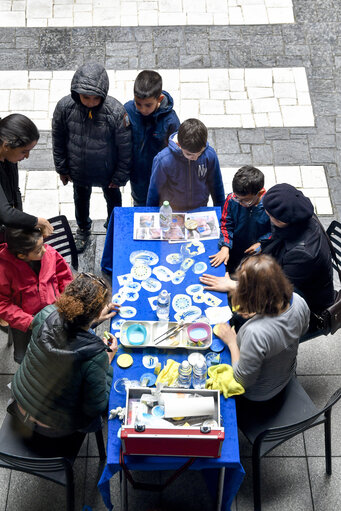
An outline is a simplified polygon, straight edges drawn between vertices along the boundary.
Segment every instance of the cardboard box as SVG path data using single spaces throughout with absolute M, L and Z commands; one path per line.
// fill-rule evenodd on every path
M 222 444 L 224 437 L 224 430 L 220 422 L 220 392 L 216 390 L 168 388 L 162 390 L 162 394 L 198 394 L 203 397 L 214 398 L 214 413 L 213 417 L 218 426 L 169 426 L 162 420 L 163 424 L 155 426 L 145 423 L 141 420 L 137 422 L 132 418 L 134 405 L 141 398 L 142 394 L 151 394 L 151 389 L 146 387 L 128 389 L 127 393 L 126 408 L 127 412 L 125 422 L 121 429 L 121 437 L 123 454 L 134 455 L 201 457 L 209 457 L 216 458 L 220 456 Z

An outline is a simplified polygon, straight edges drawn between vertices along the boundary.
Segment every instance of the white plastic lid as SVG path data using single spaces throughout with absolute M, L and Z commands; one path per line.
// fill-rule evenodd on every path
M 169 201 L 164 201 L 163 204 L 163 206 L 168 207 L 169 205 Z
M 183 368 L 188 368 L 190 365 L 188 361 L 189 360 L 184 360 L 181 365 L 182 365 Z

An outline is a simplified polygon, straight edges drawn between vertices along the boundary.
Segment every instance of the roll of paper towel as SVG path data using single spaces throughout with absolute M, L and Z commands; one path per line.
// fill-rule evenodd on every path
M 184 399 L 179 399 L 171 395 L 163 394 L 164 403 L 165 411 L 165 418 L 180 417 L 189 417 L 209 415 L 214 415 L 215 408 L 214 403 L 214 397 L 192 397 Z

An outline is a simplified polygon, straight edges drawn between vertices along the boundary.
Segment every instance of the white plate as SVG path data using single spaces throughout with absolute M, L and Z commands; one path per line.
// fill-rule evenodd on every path
M 135 316 L 137 312 L 136 308 L 129 306 L 123 306 L 125 307 L 121 307 L 120 310 L 119 314 L 121 317 L 122 318 L 131 318 Z
M 118 319 L 117 321 L 113 321 L 111 325 L 111 328 L 114 330 L 120 330 L 121 326 L 125 323 L 125 320 L 123 319 Z
M 128 282 L 132 282 L 132 276 L 129 272 L 129 274 L 118 275 L 117 278 L 118 281 L 120 286 L 124 286 L 127 285 Z
M 130 255 L 129 259 L 132 265 L 134 265 L 138 262 L 151 266 L 157 264 L 159 260 L 159 258 L 157 254 L 151 251 L 145 250 L 141 250 L 137 251 L 133 251 Z
M 142 280 L 141 286 L 146 290 L 150 292 L 156 292 L 160 290 L 162 286 L 161 282 L 160 282 L 156 279 L 151 277 L 147 279 L 143 281 Z
M 194 259 L 188 257 L 186 258 L 185 258 L 180 267 L 181 270 L 186 271 L 194 264 Z
M 210 293 L 205 293 L 204 296 L 204 301 L 208 306 L 213 307 L 218 307 L 222 302 L 222 300 Z
M 200 284 L 192 284 L 186 288 L 186 293 L 189 295 L 195 295 L 203 292 L 204 286 Z
M 125 284 L 123 288 L 123 289 L 125 292 L 133 290 L 134 291 L 139 292 L 141 288 L 141 284 L 139 282 L 131 281 L 126 283 Z M 130 274 L 129 274 L 130 276 L 132 275 Z
M 126 299 L 128 301 L 137 301 L 139 297 L 139 293 L 136 291 L 132 289 L 130 291 L 129 289 L 125 291 Z
M 205 248 L 203 243 L 200 241 L 191 241 L 186 244 L 182 245 L 181 250 L 182 254 L 186 257 L 194 257 L 201 254 L 205 252 Z
M 196 306 L 191 306 L 186 309 L 187 310 L 177 312 L 174 317 L 175 317 L 176 321 L 181 321 L 192 322 L 197 320 L 202 314 L 202 312 L 200 308 Z
M 168 268 L 165 266 L 158 266 L 154 268 L 153 267 L 153 272 L 157 278 L 161 281 L 167 282 L 173 279 L 173 272 Z
M 178 285 L 178 284 L 182 283 L 186 275 L 186 273 L 182 270 L 177 270 L 173 275 L 172 282 L 174 285 Z
M 204 303 L 205 301 L 205 294 L 204 292 L 200 292 L 192 296 L 192 298 L 195 303 Z
M 192 304 L 192 300 L 190 296 L 183 294 L 176 294 L 173 298 L 172 302 L 172 306 L 176 313 L 177 312 L 181 312 L 189 308 Z
M 122 287 L 117 293 L 112 296 L 112 303 L 116 303 L 120 305 L 121 305 L 125 302 L 126 298 L 126 295 Z
M 179 264 L 181 263 L 183 258 L 181 254 L 179 253 L 172 253 L 167 255 L 166 260 L 169 264 L 176 265 L 174 264 Z
M 151 267 L 145 264 L 136 264 L 132 267 L 131 271 L 131 275 L 137 280 L 145 280 L 149 278 L 151 274 Z
M 207 269 L 207 264 L 203 262 L 199 262 L 195 263 L 192 269 L 192 271 L 196 274 L 200 274 L 204 273 Z

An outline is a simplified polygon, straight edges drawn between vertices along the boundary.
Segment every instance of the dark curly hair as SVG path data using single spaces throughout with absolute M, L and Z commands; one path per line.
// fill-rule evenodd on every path
M 63 293 L 56 302 L 57 309 L 69 327 L 75 328 L 89 325 L 97 318 L 109 300 L 109 288 L 104 280 L 90 273 L 81 273 L 66 287 Z

